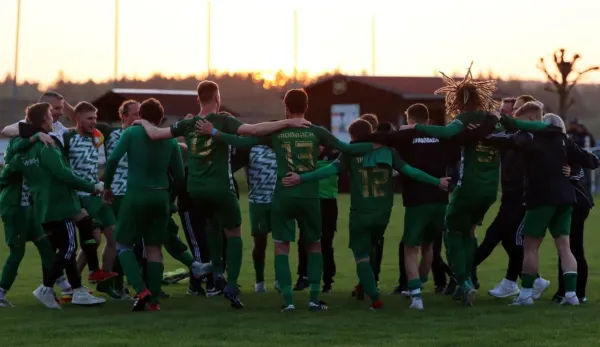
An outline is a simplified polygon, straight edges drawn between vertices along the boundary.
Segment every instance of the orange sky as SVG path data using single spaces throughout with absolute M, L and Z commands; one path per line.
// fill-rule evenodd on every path
M 539 79 L 543 77 L 535 67 L 538 58 L 560 47 L 581 53 L 583 66 L 600 62 L 600 48 L 598 44 L 600 0 L 506 0 L 502 1 L 460 0 L 449 1 L 435 0 L 406 1 L 394 0 L 347 1 L 339 0 L 256 0 L 212 0 L 212 67 L 217 70 L 273 72 L 279 69 L 293 71 L 293 9 L 298 8 L 299 26 L 298 69 L 314 74 L 339 68 L 348 73 L 371 72 L 371 16 L 376 15 L 376 75 L 431 75 L 440 69 L 449 73 L 465 69 L 473 59 L 476 71 L 492 69 L 502 77 L 515 76 L 528 79 Z M 107 79 L 113 76 L 114 0 L 22 0 L 21 40 L 19 79 L 36 80 L 49 83 L 56 77 L 58 70 L 63 69 L 67 77 L 78 79 Z M 121 74 L 144 77 L 156 72 L 171 75 L 201 74 L 206 72 L 207 41 L 206 28 L 207 8 L 205 0 L 120 0 L 120 45 L 119 68 Z M 17 0 L 0 0 L 0 73 L 9 73 L 13 71 Z M 600 72 L 589 76 L 585 81 L 600 81 Z

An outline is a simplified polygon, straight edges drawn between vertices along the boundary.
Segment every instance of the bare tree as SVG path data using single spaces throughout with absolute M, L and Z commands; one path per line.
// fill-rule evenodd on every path
M 600 70 L 600 66 L 594 66 L 584 69 L 576 71 L 575 66 L 576 62 L 582 57 L 576 53 L 571 61 L 565 60 L 565 49 L 561 49 L 553 53 L 554 63 L 559 74 L 560 75 L 552 74 L 547 69 L 543 56 L 540 60 L 537 66 L 546 76 L 550 85 L 545 87 L 546 91 L 552 92 L 557 94 L 559 99 L 558 102 L 559 114 L 566 122 L 568 117 L 568 111 L 576 101 L 570 97 L 572 89 L 576 86 L 580 79 L 586 74 L 593 71 Z M 575 74 L 575 78 L 569 79 L 570 74 Z

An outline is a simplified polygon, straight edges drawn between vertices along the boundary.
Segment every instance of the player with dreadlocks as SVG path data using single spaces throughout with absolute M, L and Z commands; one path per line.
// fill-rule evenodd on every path
M 498 152 L 495 148 L 483 145 L 479 140 L 461 146 L 461 167 L 457 187 L 452 194 L 450 203 L 447 210 L 446 219 L 447 224 L 446 245 L 448 253 L 448 260 L 460 286 L 459 293 L 464 305 L 471 306 L 476 292 L 470 279 L 475 243 L 474 231 L 477 224 L 481 224 L 483 217 L 491 205 L 495 202 L 499 181 L 499 161 Z M 481 125 L 490 114 L 496 117 L 500 115 L 491 112 L 496 109 L 497 103 L 493 98 L 493 93 L 496 89 L 494 81 L 474 81 L 470 66 L 465 77 L 462 81 L 457 81 L 442 73 L 445 86 L 437 90 L 435 94 L 446 94 L 445 105 L 448 113 L 456 116 L 452 122 L 446 126 L 415 125 L 403 126 L 402 130 L 412 128 L 422 131 L 431 136 L 439 138 L 448 138 L 456 135 L 466 128 L 468 124 Z M 502 127 L 495 123 L 496 128 Z

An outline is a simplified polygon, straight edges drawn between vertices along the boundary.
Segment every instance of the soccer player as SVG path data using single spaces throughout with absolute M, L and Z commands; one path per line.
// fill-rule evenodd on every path
M 446 242 L 449 263 L 460 286 L 460 294 L 463 305 L 472 305 L 476 291 L 470 278 L 475 248 L 475 226 L 480 225 L 486 212 L 496 199 L 499 177 L 499 169 L 498 150 L 490 146 L 484 146 L 476 141 L 462 148 L 461 175 L 457 188 L 453 191 L 450 203 L 447 210 L 446 219 L 447 229 Z M 465 78 L 459 82 L 443 74 L 443 78 L 446 86 L 435 92 L 446 94 L 446 113 L 456 115 L 455 120 L 445 127 L 419 124 L 402 126 L 401 129 L 414 129 L 422 131 L 428 135 L 439 138 L 449 138 L 458 134 L 463 130 L 467 128 L 467 124 L 482 124 L 490 112 L 496 109 L 496 103 L 492 96 L 495 86 L 495 81 L 473 81 L 470 67 Z
M 5 168 L 1 175 L 4 179 L 16 173 L 22 173 L 28 183 L 33 201 L 33 209 L 36 219 L 41 223 L 52 244 L 53 248 L 56 252 L 51 269 L 45 272 L 43 284 L 34 291 L 34 295 L 47 307 L 57 309 L 60 305 L 56 298 L 52 287 L 61 274 L 65 270 L 73 291 L 72 303 L 78 305 L 93 305 L 105 302 L 105 300 L 91 296 L 86 288 L 81 285 L 81 279 L 78 273 L 75 260 L 76 240 L 74 231 L 73 218 L 80 213 L 81 207 L 75 191 L 79 190 L 98 194 L 102 189 L 102 183 L 95 184 L 76 177 L 71 170 L 59 146 L 55 148 L 46 146 L 41 143 L 37 143 L 24 154 L 17 154 Z M 52 117 L 49 103 L 39 103 L 29 107 L 26 112 L 28 122 L 35 128 L 47 133 L 52 129 Z
M 105 237 L 106 241 L 102 257 L 102 268 L 99 267 L 97 256 L 89 260 L 83 252 L 78 253 L 78 269 L 81 273 L 87 262 L 90 273 L 88 279 L 91 283 L 100 282 L 97 287 L 98 291 L 105 293 L 112 297 L 117 297 L 112 291 L 111 283 L 101 283 L 119 275 L 111 271 L 116 255 L 116 244 L 113 236 L 115 217 L 112 208 L 103 202 L 102 197 L 80 191 L 76 193 L 80 199 L 82 208 L 85 209 L 89 222 L 98 224 L 99 228 L 94 228 L 90 239 L 84 240 L 85 248 L 91 244 L 95 255 L 97 247 L 101 241 L 101 232 Z M 64 134 L 64 150 L 74 174 L 82 179 L 93 182 L 99 182 L 99 164 L 100 148 L 106 145 L 104 139 L 110 136 L 108 132 L 104 135 L 97 127 L 97 109 L 88 102 L 80 102 L 74 107 L 77 123 L 76 128 Z
M 10 307 L 11 305 L 6 299 L 6 294 L 11 288 L 17 276 L 18 269 L 25 253 L 25 245 L 27 241 L 33 242 L 37 249 L 42 262 L 42 268 L 46 271 L 51 269 L 54 256 L 52 247 L 39 222 L 37 222 L 30 206 L 28 191 L 23 191 L 23 176 L 16 175 L 7 182 L 1 182 L 2 188 L 0 195 L 0 214 L 4 228 L 6 244 L 9 248 L 9 254 L 2 270 L 2 275 L 0 279 L 0 307 Z M 9 163 L 15 154 L 26 151 L 38 140 L 48 146 L 54 146 L 54 140 L 47 134 L 39 132 L 28 139 L 14 138 L 9 142 L 4 155 L 4 162 Z
M 433 244 L 436 239 L 441 239 L 445 226 L 445 217 L 448 201 L 448 193 L 432 187 L 422 182 L 403 175 L 402 186 L 402 195 L 405 208 L 404 227 L 404 233 L 402 240 L 403 249 L 400 253 L 404 255 L 402 263 L 405 271 L 408 290 L 412 299 L 412 303 L 410 307 L 419 310 L 423 309 L 423 303 L 421 297 L 421 288 L 426 281 L 433 263 L 434 255 Z M 406 163 L 435 177 L 445 177 L 458 158 L 459 144 L 466 144 L 466 134 L 460 134 L 449 140 L 441 140 L 429 136 L 424 132 L 415 129 L 388 133 L 378 132 L 371 135 L 368 140 L 394 147 L 406 161 Z M 429 112 L 426 106 L 422 104 L 413 104 L 406 111 L 407 124 L 411 125 L 415 124 L 422 125 L 429 123 Z M 444 288 L 437 287 L 441 283 L 436 283 L 436 292 L 442 292 Z M 421 250 L 421 262 L 418 261 L 419 250 Z M 435 260 L 443 262 L 440 258 Z
M 205 120 L 212 123 L 217 128 L 225 132 L 242 135 L 262 136 L 289 127 L 304 127 L 311 123 L 303 119 L 294 119 L 262 123 L 252 125 L 243 123 L 237 119 L 228 115 L 218 114 L 221 100 L 218 85 L 211 81 L 202 81 L 198 86 L 197 90 L 200 107 L 200 114 L 190 119 L 185 119 L 173 125 L 169 128 L 159 128 L 145 121 L 141 122 L 151 139 L 156 140 L 184 136 L 188 150 L 188 192 L 199 207 L 208 211 L 213 211 L 219 228 L 214 228 L 207 234 L 210 247 L 211 258 L 215 265 L 220 259 L 214 258 L 221 253 L 217 249 L 221 247 L 218 241 L 221 236 L 220 227 L 224 228 L 227 239 L 227 285 L 224 291 L 225 297 L 230 300 L 232 307 L 241 309 L 243 305 L 238 296 L 238 277 L 240 272 L 242 259 L 241 219 L 239 204 L 234 189 L 230 174 L 229 155 L 229 148 L 225 143 L 214 141 L 210 135 L 200 135 L 196 133 L 194 126 L 198 120 Z M 223 278 L 222 269 L 215 268 L 215 282 L 221 282 Z
M 278 169 L 277 174 L 278 179 L 272 201 L 272 221 L 273 239 L 275 243 L 275 275 L 285 302 L 283 311 L 294 311 L 295 307 L 292 292 L 292 284 L 289 263 L 289 243 L 295 241 L 295 227 L 294 220 L 297 221 L 308 252 L 308 276 L 310 291 L 309 311 L 327 310 L 327 306 L 319 298 L 322 269 L 320 204 L 318 198 L 318 182 L 287 188 L 282 185 L 280 180 L 289 172 L 309 172 L 314 170 L 319 153 L 319 145 L 323 145 L 327 148 L 334 148 L 343 152 L 364 153 L 372 150 L 373 145 L 369 143 L 348 145 L 338 140 L 326 130 L 315 125 L 304 129 L 284 129 L 264 138 L 254 137 L 243 138 L 226 133 L 224 128 L 219 129 L 208 121 L 200 121 L 196 126 L 196 131 L 202 134 L 211 134 L 216 139 L 237 147 L 263 144 L 271 146 L 276 155 Z M 307 124 L 304 118 L 308 105 L 308 97 L 305 91 L 300 89 L 292 89 L 285 94 L 284 101 L 287 119 L 295 124 L 302 125 Z
M 586 294 L 586 290 L 588 274 L 588 266 L 584 251 L 584 243 L 583 238 L 585 221 L 594 205 L 593 199 L 581 181 L 584 176 L 584 168 L 593 170 L 599 167 L 600 163 L 597 157 L 593 154 L 581 149 L 570 137 L 567 141 L 568 160 L 570 168 L 570 174 L 569 179 L 575 191 L 576 197 L 576 203 L 573 207 L 573 212 L 571 218 L 570 241 L 570 248 L 577 262 L 577 282 L 576 293 L 581 304 L 587 301 Z M 565 294 L 564 280 L 561 269 L 561 260 L 559 256 L 558 263 L 558 289 L 553 297 L 553 301 L 561 302 Z M 548 119 L 550 124 L 558 126 L 562 126 L 561 119 L 560 121 L 552 115 L 548 114 L 544 118 L 544 120 Z
M 120 106 L 118 111 L 121 122 L 121 127 L 111 128 L 108 135 L 105 139 L 106 142 L 105 153 L 107 160 L 115 149 L 124 131 L 132 125 L 134 121 L 140 119 L 139 113 L 140 103 L 134 100 L 126 100 Z M 128 169 L 128 163 L 126 154 L 119 162 L 115 172 L 111 188 L 113 195 L 113 199 L 110 205 L 117 221 L 120 215 L 120 209 L 127 189 Z M 117 254 L 115 259 L 113 271 L 119 274 L 113 281 L 112 293 L 122 299 L 131 299 L 124 285 L 124 273 Z M 141 242 L 135 245 L 136 254 L 138 261 L 143 262 L 143 246 Z M 108 133 L 104 129 L 103 134 Z
M 176 191 L 183 182 L 184 174 L 180 149 L 176 140 L 166 141 L 152 141 L 141 126 L 127 128 L 121 136 L 119 142 L 107 161 L 104 177 L 105 186 L 111 187 L 119 161 L 127 154 L 128 168 L 127 191 L 121 205 L 122 212 L 118 221 L 115 235 L 120 262 L 129 281 L 136 290 L 135 302 L 133 307 L 135 311 L 147 310 L 154 311 L 160 310 L 159 300 L 161 292 L 161 283 L 164 269 L 161 248 L 168 238 L 168 228 L 171 210 L 171 198 L 169 190 Z M 149 99 L 140 104 L 140 117 L 155 125 L 159 125 L 165 115 L 161 103 L 155 99 Z M 148 264 L 148 288 L 144 285 L 133 249 L 134 244 L 138 243 L 143 239 L 147 254 Z M 109 203 L 112 199 L 112 192 L 109 188 L 104 193 L 104 199 Z M 169 174 L 173 179 L 169 183 Z
M 360 283 L 357 287 L 357 297 L 368 295 L 372 301 L 371 308 L 376 310 L 381 308 L 382 304 L 370 260 L 373 239 L 379 239 L 384 233 L 390 218 L 394 199 L 392 176 L 392 168 L 421 182 L 447 189 L 448 179 L 444 178 L 438 179 L 408 165 L 403 162 L 396 151 L 386 147 L 382 147 L 367 155 L 351 156 L 343 155 L 331 165 L 308 173 L 289 173 L 283 180 L 283 184 L 287 186 L 310 182 L 343 171 L 349 171 L 351 183 L 351 204 L 349 222 L 350 244 L 356 263 L 356 268 Z M 362 138 L 366 138 L 373 130 L 371 124 L 363 119 L 358 119 L 349 126 L 349 131 L 352 141 Z M 419 294 L 420 307 L 415 307 L 416 295 L 411 308 L 424 309 Z
M 319 195 L 321 208 L 322 236 L 321 242 L 322 246 L 323 262 L 323 284 L 322 293 L 328 293 L 332 291 L 332 286 L 336 272 L 336 267 L 334 254 L 333 241 L 337 228 L 338 208 L 337 204 L 338 182 L 338 176 L 333 175 L 319 180 Z M 299 277 L 293 290 L 302 290 L 309 287 L 307 276 L 307 261 L 308 263 L 306 248 L 301 237 L 298 241 L 298 253 L 299 257 L 298 272 Z M 323 146 L 319 146 L 320 154 L 317 163 L 317 169 L 324 167 L 330 164 L 339 156 L 339 152 L 327 149 Z
M 553 237 L 561 260 L 565 286 L 565 295 L 561 303 L 565 305 L 578 305 L 579 301 L 576 294 L 577 272 L 577 263 L 570 249 L 569 239 L 572 209 L 575 202 L 575 195 L 573 187 L 562 171 L 568 161 L 566 145 L 566 135 L 563 128 L 557 127 L 558 131 L 552 131 L 536 133 L 518 132 L 513 136 L 514 141 L 522 153 L 525 170 L 525 198 L 527 210 L 523 222 L 522 232 L 524 237 L 523 241 L 524 253 L 522 280 L 522 287 L 519 294 L 514 300 L 512 305 L 520 306 L 525 305 L 533 305 L 533 287 L 538 271 L 538 251 L 547 229 Z M 516 111 L 515 116 L 523 120 L 542 121 L 543 109 L 535 102 L 528 102 Z

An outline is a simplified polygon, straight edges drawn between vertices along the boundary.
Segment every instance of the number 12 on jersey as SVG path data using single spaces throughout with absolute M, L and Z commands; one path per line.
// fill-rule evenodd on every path
M 389 177 L 389 170 L 382 168 L 371 168 L 367 169 L 363 168 L 359 170 L 361 174 L 363 197 L 367 198 L 374 197 L 382 197 L 387 195 L 386 189 L 385 185 L 388 183 Z

